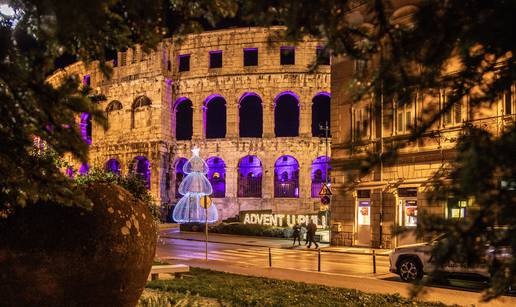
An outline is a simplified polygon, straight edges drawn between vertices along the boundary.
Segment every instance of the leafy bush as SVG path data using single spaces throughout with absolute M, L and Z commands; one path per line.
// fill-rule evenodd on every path
M 156 223 L 160 223 L 160 208 L 154 204 L 152 197 L 147 188 L 145 179 L 138 174 L 130 174 L 123 176 L 112 173 L 99 168 L 91 168 L 88 173 L 84 175 L 80 175 L 75 178 L 75 181 L 78 186 L 91 184 L 92 183 L 111 183 L 119 185 L 131 193 L 135 198 L 140 200 L 147 205 Z
M 246 224 L 239 222 L 232 223 L 222 223 L 215 225 L 209 225 L 209 231 L 213 233 L 230 234 L 240 235 L 257 236 L 273 237 L 284 238 L 288 238 L 292 237 L 293 230 L 290 228 L 278 227 L 262 225 L 252 224 Z M 186 224 L 181 224 L 180 227 L 181 231 L 204 232 L 204 223 L 188 223 Z
M 211 297 L 223 302 L 227 302 L 230 306 L 376 306 L 446 306 L 440 303 L 421 302 L 404 298 L 397 294 L 369 294 L 357 290 L 333 287 L 290 281 L 225 273 L 196 268 L 191 268 L 189 276 L 182 279 L 152 281 L 148 284 L 148 288 L 157 289 L 171 293 L 189 293 L 203 297 Z

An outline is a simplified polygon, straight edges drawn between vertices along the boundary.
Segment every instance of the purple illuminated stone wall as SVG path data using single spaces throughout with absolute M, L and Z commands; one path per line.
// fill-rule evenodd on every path
M 79 174 L 83 176 L 88 174 L 88 172 L 90 168 L 88 164 L 89 163 L 83 163 L 80 168 L 79 170 Z
M 312 181 L 325 182 L 326 180 L 326 164 L 328 164 L 328 172 L 330 172 L 331 168 L 330 162 L 330 158 L 325 156 L 320 156 L 313 161 L 312 166 L 312 170 L 311 175 Z M 316 172 L 317 174 L 319 170 L 320 174 L 320 178 L 318 175 L 316 177 Z

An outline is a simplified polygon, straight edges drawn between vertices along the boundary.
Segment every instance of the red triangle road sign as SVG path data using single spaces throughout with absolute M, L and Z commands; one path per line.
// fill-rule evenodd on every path
M 324 183 L 322 187 L 320 192 L 319 193 L 320 196 L 323 196 L 332 195 L 332 193 L 330 189 L 326 183 Z

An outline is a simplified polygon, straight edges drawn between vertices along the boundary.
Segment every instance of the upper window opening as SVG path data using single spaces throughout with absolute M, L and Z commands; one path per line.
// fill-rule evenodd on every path
M 317 64 L 320 65 L 330 65 L 330 56 L 328 52 L 322 47 L 318 46 L 316 49 Z
M 190 55 L 188 54 L 184 54 L 186 55 L 179 55 L 179 72 L 189 71 L 190 69 Z
M 295 47 L 289 47 L 291 46 L 287 47 L 281 47 L 280 50 L 280 64 L 283 65 L 294 65 L 295 63 Z
M 256 48 L 248 48 L 244 49 L 244 66 L 258 66 L 258 49 Z
M 222 51 L 210 51 L 210 68 L 221 68 L 222 66 Z

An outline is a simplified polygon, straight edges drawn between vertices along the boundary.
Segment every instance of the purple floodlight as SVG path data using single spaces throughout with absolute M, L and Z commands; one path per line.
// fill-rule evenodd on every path
M 89 74 L 85 75 L 84 74 L 82 82 L 84 86 L 90 86 L 91 78 Z
M 81 116 L 80 128 L 83 140 L 84 139 L 90 146 L 92 143 L 92 128 L 91 115 L 88 113 L 82 113 Z
M 282 96 L 287 95 L 293 96 L 297 101 L 299 106 L 300 99 L 298 95 L 295 92 L 291 91 L 284 91 L 276 96 L 274 100 L 274 106 L 275 108 L 278 101 Z
M 79 174 L 82 176 L 87 175 L 89 171 L 90 167 L 89 167 L 88 163 L 83 163 L 85 164 L 82 164 L 79 170 Z
M 253 96 L 258 98 L 260 101 L 261 103 L 262 101 L 261 97 L 256 93 L 254 92 L 246 92 L 240 97 L 239 102 L 239 107 L 240 105 L 244 100 L 245 99 L 248 97 L 253 97 Z

